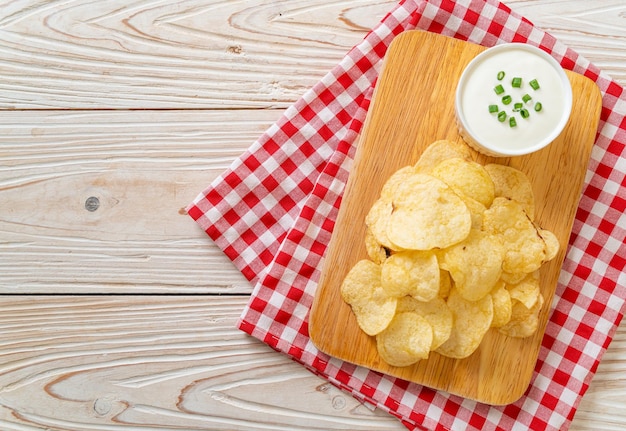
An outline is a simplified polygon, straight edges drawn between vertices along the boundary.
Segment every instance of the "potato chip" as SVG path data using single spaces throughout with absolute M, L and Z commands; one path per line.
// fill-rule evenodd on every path
M 376 336 L 377 349 L 379 354 L 384 361 L 390 365 L 401 367 L 412 365 L 422 359 L 427 359 L 429 354 L 432 343 L 433 333 L 430 325 L 425 318 L 413 312 L 403 312 L 395 315 L 395 316 L 387 328 Z
M 512 313 L 511 320 L 505 325 L 499 328 L 498 331 L 506 336 L 518 338 L 525 338 L 531 336 L 537 331 L 539 324 L 539 314 L 544 302 L 544 298 L 540 294 L 539 299 L 531 309 L 526 308 L 523 304 L 518 301 L 513 301 Z
M 474 199 L 470 197 L 464 196 L 460 196 L 470 212 L 472 223 L 472 229 L 481 229 L 483 221 L 483 215 L 487 208 L 482 204 Z
M 502 271 L 501 277 L 502 281 L 503 281 L 508 284 L 516 284 L 522 281 L 528 274 L 524 272 L 515 273 L 511 273 L 504 271 Z
M 416 174 L 410 176 L 394 190 L 392 204 L 393 209 L 386 227 L 387 236 L 390 242 L 404 249 L 425 250 L 436 248 L 444 248 L 462 241 L 468 234 L 471 227 L 471 215 L 463 201 L 442 181 L 430 176 L 422 174 Z
M 539 299 L 540 295 L 539 271 L 534 271 L 533 273 L 527 274 L 523 280 L 515 284 L 507 284 L 506 287 L 512 299 L 522 303 L 528 309 L 532 308 Z
M 375 201 L 367 215 L 365 221 L 367 227 L 371 232 L 375 240 L 384 247 L 394 251 L 397 247 L 389 239 L 387 235 L 387 228 L 390 216 L 393 211 L 393 206 L 390 200 L 379 199 Z
M 499 235 L 503 238 L 504 251 L 502 267 L 503 271 L 510 273 L 530 273 L 539 268 L 544 261 L 546 245 L 534 224 L 518 202 L 507 198 L 499 197 L 494 199 L 492 206 L 483 214 L 483 225 L 485 230 L 494 235 Z
M 435 351 L 445 356 L 460 359 L 468 357 L 477 349 L 486 333 L 490 328 L 494 313 L 492 297 L 489 295 L 484 296 L 481 300 L 473 302 L 465 300 L 454 287 L 447 300 L 447 304 L 453 315 L 453 326 L 450 337 Z
M 453 320 L 452 313 L 448 307 L 445 300 L 440 297 L 437 297 L 430 301 L 426 302 L 416 300 L 409 296 L 407 296 L 399 299 L 396 311 L 398 313 L 409 311 L 414 312 L 426 319 L 431 326 L 433 335 L 431 350 L 435 350 L 449 338 L 452 330 Z
M 450 158 L 441 162 L 432 169 L 429 174 L 441 180 L 453 189 L 457 194 L 471 198 L 479 202 L 486 207 L 490 206 L 494 198 L 495 192 L 495 188 L 492 180 L 488 173 L 481 164 L 473 161 L 460 158 Z
M 368 335 L 376 335 L 387 327 L 395 314 L 398 299 L 388 296 L 381 285 L 381 270 L 380 266 L 368 260 L 359 260 L 351 269 L 346 276 L 341 286 L 340 291 L 343 300 L 350 305 L 360 328 Z
M 427 173 L 435 166 L 444 160 L 451 158 L 459 158 L 467 160 L 471 160 L 471 152 L 466 144 L 447 140 L 440 140 L 432 143 L 424 150 L 418 161 L 414 166 L 416 172 L 423 173 Z
M 491 325 L 491 327 L 498 328 L 506 324 L 510 321 L 512 313 L 512 301 L 508 290 L 507 290 L 503 281 L 499 281 L 494 289 L 491 293 L 493 303 L 494 313 Z
M 367 334 L 375 337 L 380 358 L 392 366 L 405 367 L 428 357 L 430 350 L 445 356 L 460 359 L 470 356 L 479 346 L 489 328 L 496 328 L 502 334 L 513 337 L 529 337 L 538 330 L 540 309 L 545 305 L 539 283 L 539 269 L 543 263 L 555 258 L 560 248 L 559 240 L 553 232 L 539 227 L 534 222 L 535 203 L 532 185 L 525 173 L 512 167 L 496 164 L 482 165 L 472 160 L 472 152 L 464 143 L 442 140 L 428 146 L 416 164 L 399 169 L 387 179 L 366 217 L 365 247 L 369 259 L 359 261 L 348 273 L 341 286 L 341 296 L 350 306 L 360 328 Z
M 380 194 L 380 198 L 384 200 L 391 200 L 396 188 L 406 180 L 410 176 L 416 173 L 416 172 L 413 166 L 405 166 L 392 174 L 383 186 Z
M 535 210 L 535 200 L 532 185 L 528 177 L 521 171 L 513 167 L 497 164 L 488 164 L 483 167 L 489 174 L 495 186 L 495 196 L 508 198 L 519 202 L 532 220 L 534 220 Z
M 440 280 L 439 297 L 445 300 L 448 296 L 450 291 L 452 288 L 452 280 L 449 272 L 440 268 Z
M 539 229 L 539 234 L 543 239 L 546 245 L 544 262 L 550 261 L 555 258 L 560 248 L 560 244 L 558 239 L 555 234 L 548 230 L 544 229 Z
M 463 298 L 469 301 L 478 301 L 491 291 L 501 276 L 503 260 L 503 245 L 499 238 L 495 236 L 476 229 L 471 229 L 470 233 L 466 239 L 440 253 L 441 267 L 450 273 L 456 289 Z
M 366 251 L 368 256 L 374 263 L 381 264 L 385 261 L 390 251 L 381 244 L 377 240 L 369 227 L 367 227 L 365 235 L 365 241 Z
M 392 255 L 383 262 L 381 269 L 381 285 L 388 295 L 395 297 L 400 297 L 409 295 L 420 301 L 429 301 L 438 296 L 440 281 L 440 272 L 438 262 L 436 257 L 433 252 L 419 251 L 403 251 Z

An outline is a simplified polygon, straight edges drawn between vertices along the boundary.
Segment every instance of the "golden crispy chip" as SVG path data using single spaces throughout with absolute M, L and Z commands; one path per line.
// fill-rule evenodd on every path
M 449 338 L 452 330 L 453 320 L 452 313 L 448 307 L 445 300 L 439 297 L 427 302 L 419 301 L 409 296 L 398 299 L 398 305 L 396 311 L 398 313 L 409 311 L 414 312 L 426 319 L 432 328 L 433 336 L 431 350 L 435 350 Z
M 469 160 L 471 159 L 471 152 L 468 146 L 463 143 L 445 140 L 440 140 L 434 142 L 427 147 L 422 154 L 414 167 L 417 172 L 423 173 L 427 173 L 435 166 L 444 160 L 451 158 L 459 158 Z
M 340 289 L 343 300 L 350 305 L 360 328 L 368 335 L 375 335 L 387 327 L 395 314 L 398 299 L 391 297 L 385 292 L 380 283 L 381 275 L 381 270 L 380 266 L 368 260 L 361 260 L 354 265 L 345 277 Z
M 512 315 L 510 321 L 505 325 L 499 328 L 498 331 L 507 336 L 518 338 L 525 338 L 531 336 L 537 331 L 539 324 L 539 313 L 544 303 L 544 298 L 540 294 L 539 299 L 531 309 L 526 308 L 523 304 L 518 301 L 513 301 Z
M 403 251 L 392 255 L 382 263 L 381 276 L 381 284 L 389 296 L 400 297 L 409 295 L 420 301 L 429 301 L 438 295 L 440 283 L 440 272 L 438 262 L 434 253 L 425 251 Z
M 539 229 L 539 234 L 543 239 L 546 245 L 545 255 L 544 262 L 550 261 L 555 257 L 558 252 L 560 248 L 560 244 L 558 239 L 555 234 L 548 230 L 544 229 Z
M 444 300 L 448 298 L 449 293 L 452 288 L 452 280 L 449 272 L 440 268 L 440 283 L 439 296 Z
M 485 169 L 489 174 L 495 186 L 495 196 L 508 198 L 519 202 L 532 220 L 534 220 L 535 208 L 535 200 L 531 182 L 527 176 L 521 171 L 513 167 L 497 164 L 486 164 Z
M 507 198 L 496 197 L 490 208 L 483 214 L 483 226 L 486 231 L 494 235 L 499 235 L 503 238 L 504 250 L 504 255 L 502 267 L 503 271 L 510 273 L 529 273 L 539 268 L 545 259 L 545 242 L 539 233 L 536 227 L 518 202 Z
M 489 329 L 493 318 L 494 309 L 491 295 L 484 296 L 481 300 L 473 302 L 466 300 L 453 288 L 448 298 L 447 304 L 453 315 L 453 326 L 451 334 L 447 341 L 442 344 L 436 351 L 441 354 L 448 357 L 460 359 L 470 356 L 479 346 L 484 336 Z
M 476 162 L 459 158 L 450 158 L 441 162 L 430 171 L 430 175 L 440 179 L 450 186 L 455 192 L 461 196 L 466 196 L 475 200 L 487 207 L 491 204 L 494 198 L 495 192 L 494 184 L 489 175 L 482 165 Z
M 440 252 L 440 266 L 450 273 L 456 289 L 461 296 L 469 301 L 478 301 L 491 291 L 501 276 L 503 259 L 503 248 L 502 243 L 498 237 L 473 228 L 466 239 L 459 243 Z
M 509 273 L 505 271 L 503 271 L 501 275 L 501 280 L 508 284 L 516 284 L 522 281 L 528 274 L 523 272 L 515 273 Z
M 499 281 L 494 289 L 491 293 L 493 304 L 494 314 L 491 326 L 497 328 L 506 324 L 510 321 L 512 313 L 512 304 L 511 297 L 508 290 L 507 290 L 503 281 Z
M 416 173 L 416 172 L 413 166 L 406 166 L 401 168 L 392 174 L 383 186 L 380 195 L 381 198 L 385 200 L 391 200 L 393 195 L 396 188 L 401 184 L 410 176 Z
M 388 252 L 386 248 L 381 244 L 377 240 L 369 227 L 366 229 L 365 240 L 366 251 L 368 256 L 374 263 L 381 264 L 385 261 L 388 256 Z
M 425 318 L 413 312 L 403 312 L 396 315 L 387 328 L 376 336 L 377 348 L 379 354 L 384 361 L 390 365 L 401 367 L 412 365 L 422 359 L 428 359 L 433 336 L 431 326 Z
M 545 303 L 538 282 L 540 266 L 556 256 L 560 248 L 558 238 L 550 231 L 540 228 L 533 222 L 535 203 L 531 182 L 524 173 L 512 167 L 496 164 L 481 165 L 471 160 L 471 151 L 465 144 L 448 141 L 436 141 L 428 147 L 414 166 L 405 166 L 394 173 L 383 185 L 380 198 L 373 204 L 366 217 L 366 250 L 370 260 L 359 261 L 349 272 L 341 286 L 341 296 L 351 307 L 359 326 L 366 334 L 375 336 L 380 357 L 392 366 L 407 366 L 427 357 L 431 350 L 452 358 L 468 358 L 478 347 L 491 326 L 510 337 L 527 337 L 537 332 L 540 311 Z
M 387 224 L 387 236 L 390 242 L 404 249 L 425 250 L 436 248 L 444 248 L 461 241 L 467 236 L 471 227 L 471 215 L 463 201 L 443 182 L 431 176 L 420 174 L 410 176 L 394 190 L 392 205 L 393 210 Z
M 483 215 L 487 208 L 481 203 L 474 199 L 470 197 L 464 196 L 460 196 L 470 212 L 472 223 L 472 229 L 481 229 L 483 221 Z
M 384 247 L 395 251 L 397 247 L 389 240 L 387 233 L 387 228 L 390 216 L 393 211 L 393 206 L 390 200 L 379 199 L 374 202 L 367 215 L 365 221 L 367 227 L 371 232 L 375 240 Z
M 507 284 L 506 287 L 510 294 L 512 300 L 515 300 L 522 303 L 525 307 L 529 309 L 533 307 L 539 299 L 540 295 L 539 275 L 539 271 L 535 271 L 529 274 L 521 281 L 515 284 Z

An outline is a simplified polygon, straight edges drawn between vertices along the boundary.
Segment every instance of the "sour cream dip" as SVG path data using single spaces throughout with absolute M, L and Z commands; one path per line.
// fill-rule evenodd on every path
M 531 45 L 519 43 L 508 43 L 489 48 L 474 58 L 465 69 L 458 83 L 455 98 L 455 114 L 460 133 L 464 140 L 478 151 L 491 156 L 513 156 L 527 154 L 545 147 L 559 136 L 569 119 L 572 105 L 572 91 L 569 79 L 557 61 L 544 51 Z

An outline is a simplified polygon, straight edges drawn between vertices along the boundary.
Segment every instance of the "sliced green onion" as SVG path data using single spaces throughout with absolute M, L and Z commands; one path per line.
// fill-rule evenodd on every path
M 494 89 L 495 93 L 498 95 L 502 94 L 505 91 L 502 85 L 497 85 Z
M 502 97 L 502 103 L 505 105 L 509 105 L 512 101 L 512 97 L 510 95 L 506 95 Z
M 529 84 L 534 90 L 537 90 L 541 87 L 536 79 L 534 79 L 530 81 Z
M 522 78 L 518 77 L 514 77 L 511 83 L 512 87 L 516 88 L 520 88 L 522 83 Z
M 498 114 L 498 119 L 500 122 L 504 122 L 506 120 L 507 116 L 506 112 L 502 111 L 501 110 Z
M 526 94 L 522 97 L 522 99 L 524 103 L 528 103 L 528 102 L 533 99 L 532 98 L 530 95 Z
M 492 113 L 497 113 L 499 110 L 498 105 L 492 104 L 493 105 L 489 105 L 489 112 Z
M 516 121 L 514 117 L 510 117 L 509 120 L 509 124 L 511 128 L 516 127 L 517 125 Z
M 523 103 L 517 102 L 514 104 L 514 108 L 513 111 L 515 112 L 519 112 L 523 107 L 524 106 Z
M 540 112 L 542 110 L 542 106 L 541 102 L 536 102 L 535 107 L 534 105 L 534 109 L 536 112 Z
M 497 79 L 501 81 L 505 76 L 505 72 L 503 71 L 499 71 L 497 75 Z
M 521 109 L 520 114 L 524 119 L 528 118 L 530 115 L 528 110 L 526 109 Z

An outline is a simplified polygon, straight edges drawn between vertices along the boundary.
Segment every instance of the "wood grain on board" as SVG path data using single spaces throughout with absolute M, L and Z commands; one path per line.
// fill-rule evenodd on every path
M 420 31 L 411 31 L 398 36 L 388 51 L 356 153 L 354 164 L 328 251 L 311 315 L 310 332 L 312 340 L 322 351 L 350 362 L 431 387 L 490 404 L 507 404 L 516 400 L 523 394 L 531 379 L 576 210 L 600 114 L 601 94 L 596 84 L 583 76 L 568 72 L 574 96 L 572 115 L 563 133 L 547 148 L 529 155 L 509 158 L 494 158 L 474 153 L 474 158 L 481 163 L 495 162 L 510 165 L 526 173 L 532 183 L 536 201 L 535 222 L 556 235 L 562 245 L 557 257 L 542 267 L 540 277 L 542 293 L 546 301 L 540 313 L 540 327 L 534 336 L 522 339 L 507 337 L 492 329 L 486 335 L 478 350 L 466 359 L 458 360 L 431 353 L 429 358 L 409 367 L 392 367 L 379 358 L 374 339 L 360 330 L 348 305 L 342 301 L 339 288 L 345 275 L 357 261 L 367 257 L 364 244 L 365 230 L 364 219 L 371 206 L 379 196 L 382 185 L 396 169 L 415 163 L 424 149 L 432 142 L 442 139 L 461 141 L 454 119 L 454 95 L 457 82 L 465 66 L 485 48 L 459 40 Z M 334 329 L 338 327 L 344 328 L 339 336 Z

